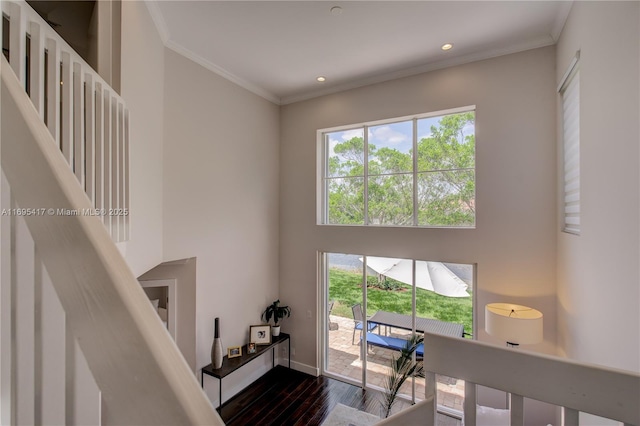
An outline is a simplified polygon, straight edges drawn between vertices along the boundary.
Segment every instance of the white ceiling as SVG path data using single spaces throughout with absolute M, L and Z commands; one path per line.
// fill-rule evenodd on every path
M 237 1 L 148 1 L 149 8 L 166 46 L 192 59 L 244 87 L 276 103 L 284 104 L 346 89 L 445 67 L 543 46 L 555 43 L 570 9 L 571 1 Z M 455 44 L 452 50 L 444 53 L 439 47 L 448 42 Z M 340 15 L 332 14 L 330 10 L 334 5 L 343 8 Z M 326 83 L 317 83 L 316 76 L 326 76 Z

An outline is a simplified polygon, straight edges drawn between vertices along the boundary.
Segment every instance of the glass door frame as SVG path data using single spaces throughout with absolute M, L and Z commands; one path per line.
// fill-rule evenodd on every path
M 319 366 L 320 374 L 355 385 L 363 389 L 381 390 L 380 388 L 367 383 L 367 357 L 362 355 L 362 375 L 359 381 L 351 378 L 328 370 L 329 356 L 329 324 L 330 320 L 328 311 L 329 295 L 329 268 L 328 255 L 336 252 L 325 252 L 317 251 L 317 265 L 318 295 L 319 305 L 318 310 L 320 319 L 319 323 L 318 344 Z M 472 326 L 473 340 L 477 335 L 477 263 L 459 263 L 463 265 L 468 265 L 472 267 Z M 416 280 L 416 259 L 411 259 L 412 263 L 412 286 L 411 306 L 412 312 L 412 333 L 416 332 L 417 301 Z M 362 307 L 364 319 L 366 325 L 367 302 L 367 255 L 362 255 L 363 260 L 362 279 Z M 416 393 L 415 378 L 412 378 L 411 395 L 409 401 L 415 403 Z M 361 348 L 366 347 L 366 333 L 363 333 L 363 340 Z M 363 324 L 363 330 L 367 326 Z M 415 353 L 412 358 L 415 360 Z

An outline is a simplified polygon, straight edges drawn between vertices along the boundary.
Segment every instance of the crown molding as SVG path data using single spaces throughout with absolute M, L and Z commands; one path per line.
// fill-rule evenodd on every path
M 493 58 L 506 55 L 543 47 L 555 44 L 555 41 L 550 35 L 541 37 L 522 43 L 518 45 L 481 52 L 469 54 L 445 60 L 434 62 L 388 73 L 361 78 L 356 81 L 350 82 L 329 87 L 325 89 L 312 91 L 295 95 L 282 97 L 280 104 L 285 105 L 335 93 L 402 78 L 451 67 Z
M 165 46 L 169 49 L 187 58 L 222 77 L 243 88 L 275 104 L 280 105 L 281 101 L 280 98 L 256 85 L 249 82 L 233 74 L 193 52 L 172 40 L 168 40 Z
M 551 32 L 551 36 L 556 43 L 558 41 L 571 10 L 573 5 L 573 0 L 569 0 L 561 2 L 561 6 L 555 19 Z
M 158 4 L 157 0 L 143 0 L 151 16 L 156 28 L 165 47 L 187 58 L 211 71 L 243 88 L 275 104 L 280 105 L 280 98 L 256 85 L 253 84 L 233 74 L 172 40 L 168 27 Z
M 513 46 L 474 53 L 421 65 L 387 73 L 362 77 L 357 80 L 324 88 L 319 90 L 313 90 L 289 96 L 280 97 L 232 73 L 188 49 L 172 40 L 164 18 L 156 0 L 144 0 L 147 7 L 165 47 L 187 58 L 222 77 L 247 90 L 277 105 L 286 105 L 361 87 L 416 75 L 428 72 L 465 64 L 552 45 L 556 43 L 567 19 L 574 0 L 563 1 L 563 6 L 555 21 L 550 34 Z
M 165 45 L 170 39 L 170 32 L 158 5 L 156 0 L 144 0 L 144 2 L 150 15 L 160 36 L 162 41 Z

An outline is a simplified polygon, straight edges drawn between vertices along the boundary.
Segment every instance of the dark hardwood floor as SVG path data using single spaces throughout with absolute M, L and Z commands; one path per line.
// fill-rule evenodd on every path
M 377 415 L 381 414 L 379 393 L 374 391 L 364 391 L 356 386 L 326 377 L 315 377 L 293 370 L 281 366 L 277 366 L 222 406 L 221 416 L 228 426 L 261 425 L 283 425 L 320 425 L 338 403 Z M 447 417 L 441 424 L 460 424 L 460 422 Z M 404 401 L 398 401 L 399 408 L 409 406 Z

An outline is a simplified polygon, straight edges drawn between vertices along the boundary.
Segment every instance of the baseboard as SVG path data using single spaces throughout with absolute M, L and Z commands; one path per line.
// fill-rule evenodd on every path
M 317 377 L 321 374 L 318 368 L 314 367 L 301 363 L 291 360 L 291 368 L 298 371 Z M 280 357 L 278 364 L 283 366 L 288 367 L 288 359 Z

